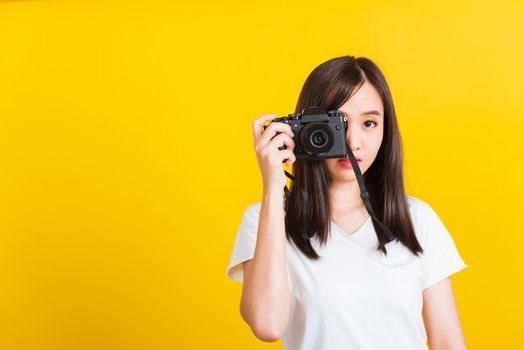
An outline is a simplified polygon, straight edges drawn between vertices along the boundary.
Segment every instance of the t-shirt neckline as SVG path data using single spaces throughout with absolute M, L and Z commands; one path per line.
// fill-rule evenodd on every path
M 371 216 L 368 216 L 364 223 L 351 234 L 346 233 L 345 231 L 332 220 L 331 221 L 332 224 L 336 231 L 342 236 L 347 239 L 353 240 L 354 239 L 359 236 L 364 232 L 366 227 L 367 227 L 369 222 L 372 220 Z

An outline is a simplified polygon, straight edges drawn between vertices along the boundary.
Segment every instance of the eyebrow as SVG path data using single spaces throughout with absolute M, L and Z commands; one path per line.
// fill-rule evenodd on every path
M 368 111 L 361 113 L 361 116 L 366 115 L 372 115 L 381 116 L 381 114 L 376 110 L 371 110 L 369 111 Z
M 372 115 L 381 116 L 381 113 L 379 111 L 375 110 L 369 110 L 371 111 L 366 111 L 361 113 L 361 116 Z M 343 113 L 347 116 L 349 116 L 349 114 L 345 112 Z

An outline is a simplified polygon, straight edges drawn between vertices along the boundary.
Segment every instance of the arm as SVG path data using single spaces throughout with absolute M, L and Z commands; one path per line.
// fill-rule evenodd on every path
M 467 346 L 464 337 L 456 305 L 450 278 L 449 277 L 432 286 L 423 290 L 423 319 L 428 337 L 429 349 L 434 350 L 466 350 Z
M 275 341 L 281 338 L 287 327 L 290 308 L 290 293 L 288 283 L 285 249 L 285 231 L 284 210 L 282 198 L 282 194 L 277 192 L 265 193 L 261 205 L 256 247 L 253 259 L 243 263 L 244 277 L 240 309 L 241 315 L 257 337 L 264 341 Z

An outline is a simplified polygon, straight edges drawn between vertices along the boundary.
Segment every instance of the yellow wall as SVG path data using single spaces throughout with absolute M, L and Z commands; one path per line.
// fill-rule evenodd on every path
M 523 245 L 522 200 L 524 41 L 524 7 L 517 2 L 439 1 L 431 5 L 414 2 L 289 1 L 237 2 L 193 1 L 181 4 L 169 1 L 0 1 L 0 341 L 0 349 L 282 349 L 282 343 L 264 343 L 256 339 L 238 313 L 241 285 L 227 279 L 225 273 L 243 210 L 261 198 L 262 183 L 252 146 L 251 121 L 265 112 L 283 115 L 293 112 L 302 84 L 312 69 L 329 58 L 348 54 L 371 57 L 383 70 L 391 86 L 404 141 L 407 193 L 430 203 L 444 220 L 469 268 L 452 278 L 467 342 L 471 349 L 514 349 L 521 339 Z

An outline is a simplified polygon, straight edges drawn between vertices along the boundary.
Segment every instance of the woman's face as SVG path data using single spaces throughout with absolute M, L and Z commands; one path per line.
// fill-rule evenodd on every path
M 357 161 L 362 175 L 371 166 L 377 155 L 382 142 L 384 127 L 384 109 L 382 101 L 378 92 L 367 80 L 354 95 L 337 110 L 344 112 L 348 119 L 347 141 Z M 344 163 L 338 161 L 345 158 L 332 158 L 325 160 L 327 166 L 333 183 L 352 181 L 356 180 L 356 176 L 347 157 L 348 162 Z

